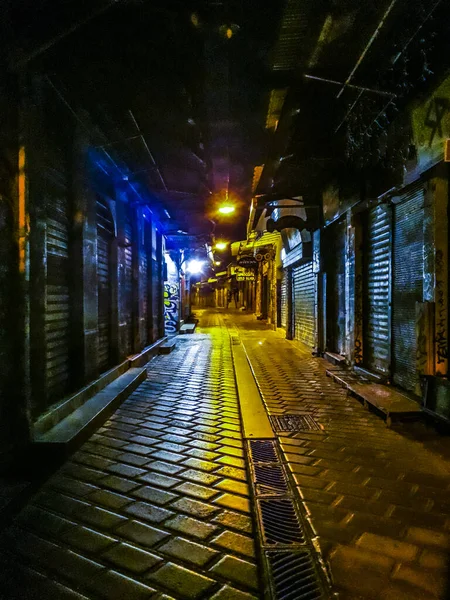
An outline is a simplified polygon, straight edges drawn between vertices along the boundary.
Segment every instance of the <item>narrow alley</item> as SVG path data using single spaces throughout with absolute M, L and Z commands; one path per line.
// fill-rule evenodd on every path
M 389 429 L 377 415 L 370 413 L 325 374 L 324 359 L 312 358 L 304 345 L 286 340 L 250 316 L 234 311 L 200 310 L 197 333 L 176 337 L 177 348 L 168 356 L 157 356 L 147 364 L 147 378 L 97 431 L 37 492 L 1 535 L 1 597 L 10 600 L 41 599 L 226 599 L 265 598 L 266 580 L 278 588 L 276 598 L 327 598 L 334 591 L 342 598 L 404 599 L 446 598 L 448 550 L 450 542 L 449 503 L 450 478 L 449 461 L 432 449 L 440 434 L 427 432 L 424 424 Z M 236 387 L 232 351 L 237 342 L 244 345 L 267 411 L 276 432 L 275 418 L 298 415 L 304 423 L 288 432 L 278 432 L 276 445 L 293 497 L 303 531 L 312 541 L 317 583 L 302 594 L 295 571 L 287 569 L 279 579 L 275 563 L 263 560 L 274 549 L 309 552 L 303 543 L 296 545 L 293 526 L 282 507 L 275 509 L 269 520 L 255 510 L 255 494 L 251 490 L 250 463 L 255 461 L 242 434 L 239 404 L 247 402 Z M 264 501 L 278 501 L 269 489 Z M 320 571 L 324 563 L 329 567 L 321 582 Z M 274 526 L 288 537 L 278 539 Z M 438 448 L 450 450 L 443 439 Z
M 441 0 L 161 0 L 3 0 L 0 16 L 0 600 L 450 600 L 450 2 Z

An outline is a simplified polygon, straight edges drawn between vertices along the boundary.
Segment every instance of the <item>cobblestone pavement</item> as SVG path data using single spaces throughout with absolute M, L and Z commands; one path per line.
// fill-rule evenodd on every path
M 172 354 L 155 358 L 148 366 L 148 378 L 107 421 L 37 493 L 9 527 L 0 534 L 0 597 L 4 600 L 66 600 L 99 599 L 118 600 L 211 598 L 215 600 L 244 600 L 258 597 L 258 575 L 255 563 L 247 479 L 229 337 L 218 316 L 213 313 L 204 317 L 202 333 L 179 337 L 176 350 Z
M 447 582 L 450 540 L 450 462 L 444 458 L 449 449 L 449 439 L 422 425 L 405 424 L 389 430 L 382 419 L 370 412 L 325 375 L 325 360 L 312 357 L 310 349 L 298 343 L 285 340 L 279 331 L 274 332 L 251 316 L 237 313 L 225 316 L 226 321 L 236 327 L 250 359 L 269 415 L 291 414 L 311 415 L 324 429 L 278 435 L 285 459 L 296 485 L 305 509 L 311 520 L 341 599 L 371 598 L 385 600 L 412 600 L 450 597 Z

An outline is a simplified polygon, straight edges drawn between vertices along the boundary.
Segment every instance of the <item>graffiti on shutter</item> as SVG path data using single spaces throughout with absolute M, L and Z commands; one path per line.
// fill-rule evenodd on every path
M 46 368 L 48 397 L 50 401 L 60 398 L 68 391 L 69 379 L 70 317 L 69 266 L 69 221 L 67 211 L 67 190 L 65 177 L 62 171 L 48 171 L 48 188 L 50 194 L 47 221 L 46 249 L 47 253 L 47 285 L 45 322 L 46 342 Z
M 366 224 L 366 249 L 364 259 L 365 275 L 364 296 L 364 339 L 363 348 L 364 364 L 370 369 L 380 374 L 388 375 L 390 367 L 390 272 L 391 256 L 391 227 L 390 208 L 385 205 L 379 205 L 368 212 Z
M 284 268 L 281 281 L 281 326 L 286 329 L 287 323 L 287 278 L 287 272 Z
M 114 226 L 111 214 L 106 202 L 99 198 L 97 200 L 97 276 L 98 298 L 98 352 L 97 356 L 98 366 L 100 372 L 107 370 L 111 363 L 110 357 L 111 353 L 111 309 L 112 305 L 111 300 L 111 245 L 114 233 Z
M 125 223 L 124 232 L 125 253 L 124 270 L 123 311 L 124 321 L 126 322 L 125 333 L 125 348 L 128 355 L 132 354 L 133 348 L 133 328 L 132 317 L 133 295 L 133 252 L 132 243 L 133 239 L 132 230 L 132 224 L 130 216 L 127 214 Z
M 423 298 L 423 211 L 424 195 L 422 186 L 416 186 L 404 194 L 402 202 L 395 206 L 393 256 L 393 307 L 392 318 L 393 326 L 392 330 L 393 342 L 393 379 L 395 383 L 408 390 L 414 391 L 417 382 L 416 361 L 416 302 L 421 302 Z
M 314 278 L 312 266 L 312 261 L 298 267 L 294 268 L 292 276 L 293 280 L 292 288 L 293 298 L 292 304 L 294 327 L 294 338 L 305 343 L 311 347 L 314 345 L 314 332 L 315 328 L 314 313 L 315 288 L 314 283 Z
M 326 346 L 328 351 L 344 354 L 345 350 L 345 327 L 346 315 L 345 292 L 345 262 L 346 246 L 345 242 L 346 224 L 345 220 L 341 220 L 327 228 L 326 233 L 326 283 L 327 287 L 326 292 Z

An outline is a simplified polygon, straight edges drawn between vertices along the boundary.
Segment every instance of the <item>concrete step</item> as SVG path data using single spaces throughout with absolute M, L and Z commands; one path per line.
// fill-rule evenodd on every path
M 176 341 L 172 338 L 159 346 L 159 354 L 169 354 L 175 349 L 176 345 Z
M 67 456 L 92 434 L 100 424 L 104 422 L 118 407 L 146 378 L 146 368 L 131 368 L 58 423 L 53 428 L 41 433 L 35 431 L 33 445 L 41 447 L 45 446 L 58 447 L 58 454 Z
M 194 323 L 186 323 L 180 327 L 179 333 L 182 334 L 192 334 L 195 332 L 196 324 Z
M 385 419 L 388 426 L 394 421 L 408 420 L 421 418 L 423 414 L 421 407 L 416 401 L 390 386 L 374 383 L 368 379 L 352 371 L 341 369 L 326 369 L 326 375 L 332 378 L 350 393 L 363 402 L 364 406 L 374 409 L 374 411 Z
M 334 365 L 338 365 L 343 366 L 346 364 L 345 358 L 338 354 L 330 352 L 325 352 L 324 354 L 324 358 L 329 362 Z

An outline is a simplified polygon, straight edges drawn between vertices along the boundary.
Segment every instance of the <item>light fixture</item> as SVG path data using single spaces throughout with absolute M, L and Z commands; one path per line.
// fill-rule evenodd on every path
M 191 259 L 193 260 L 190 260 L 187 266 L 187 271 L 192 274 L 197 274 L 201 272 L 204 262 L 205 261 L 200 261 L 195 259 Z
M 219 261 L 215 261 L 215 265 L 218 266 L 222 265 L 221 264 L 221 262 Z
M 218 250 L 223 250 L 227 247 L 227 243 L 225 242 L 218 242 L 215 244 L 215 248 Z
M 222 205 L 218 210 L 219 213 L 224 214 L 230 214 L 234 212 L 235 211 L 235 207 L 231 205 Z

